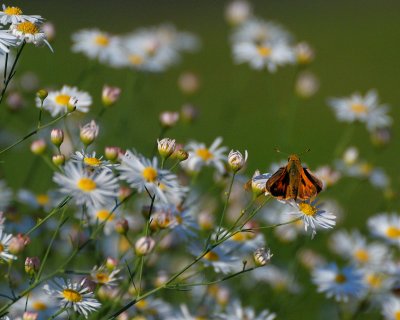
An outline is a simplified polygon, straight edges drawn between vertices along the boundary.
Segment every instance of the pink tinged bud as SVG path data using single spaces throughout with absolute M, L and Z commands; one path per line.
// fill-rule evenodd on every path
M 25 261 L 25 272 L 30 275 L 34 274 L 39 271 L 40 265 L 40 259 L 37 257 L 27 257 Z
M 35 312 L 24 312 L 22 319 L 23 320 L 37 320 L 39 314 Z
M 21 94 L 17 92 L 12 92 L 8 94 L 6 101 L 8 107 L 10 111 L 16 112 L 20 110 L 24 107 L 25 103 L 25 102 Z
M 121 201 L 122 201 L 128 197 L 132 192 L 132 190 L 128 187 L 123 186 L 119 188 L 118 196 L 120 200 Z
M 55 29 L 54 24 L 50 22 L 46 22 L 41 25 L 42 32 L 43 31 L 44 32 L 48 41 L 52 41 L 55 37 L 56 32 Z
M 116 147 L 105 147 L 105 158 L 108 160 L 112 161 L 116 161 L 118 158 L 120 152 L 120 148 Z
M 180 113 L 167 111 L 160 114 L 160 122 L 163 127 L 170 128 L 174 126 L 175 126 L 179 119 L 179 114 Z
M 158 150 L 159 153 L 161 157 L 165 159 L 169 158 L 174 151 L 175 151 L 176 145 L 175 140 L 167 138 L 165 138 L 161 140 L 157 140 Z
M 115 258 L 108 257 L 106 261 L 106 265 L 105 263 L 107 269 L 111 271 L 115 269 L 116 268 L 118 264 L 118 260 L 114 259 Z
M 17 234 L 19 235 L 13 237 L 10 241 L 9 246 L 9 250 L 12 254 L 16 255 L 22 252 L 26 246 L 27 245 L 30 243 L 30 238 L 21 234 Z
M 31 150 L 33 154 L 39 155 L 43 154 L 46 150 L 47 145 L 44 139 L 40 139 L 33 141 L 30 147 Z
M 117 87 L 113 87 L 105 85 L 103 88 L 102 95 L 102 101 L 104 106 L 107 107 L 112 106 L 119 98 L 121 93 L 121 89 Z
M 148 236 L 146 237 L 142 237 L 137 240 L 135 244 L 135 251 L 138 256 L 149 255 L 147 254 L 151 253 L 154 248 L 155 244 L 155 240 Z
M 80 129 L 80 138 L 83 144 L 86 146 L 90 145 L 97 137 L 99 132 L 99 127 L 93 119 L 90 123 L 88 123 L 82 127 Z
M 183 121 L 190 123 L 194 122 L 198 117 L 199 116 L 199 112 L 198 108 L 197 108 L 191 104 L 186 104 L 182 106 L 181 111 L 181 116 Z
M 129 224 L 127 220 L 125 219 L 121 219 L 116 222 L 115 229 L 118 233 L 123 235 L 127 233 L 129 230 Z
M 51 141 L 58 149 L 62 143 L 64 139 L 64 134 L 63 130 L 57 128 L 52 130 L 50 135 L 51 139 Z

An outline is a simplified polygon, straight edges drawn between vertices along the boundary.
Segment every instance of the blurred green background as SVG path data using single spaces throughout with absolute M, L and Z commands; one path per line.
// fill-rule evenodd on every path
M 299 100 L 294 122 L 293 138 L 286 140 L 292 114 L 294 67 L 286 67 L 273 74 L 252 70 L 246 65 L 234 66 L 229 41 L 230 29 L 224 19 L 224 11 L 227 1 L 204 0 L 168 1 L 85 1 L 16 1 L 7 4 L 20 6 L 26 14 L 40 14 L 55 25 L 57 34 L 53 43 L 54 55 L 48 49 L 29 46 L 24 50 L 18 74 L 30 70 L 39 75 L 41 87 L 60 87 L 64 84 L 74 85 L 83 72 L 90 67 L 89 61 L 84 55 L 71 53 L 71 34 L 79 29 L 96 27 L 112 33 L 123 34 L 138 28 L 168 22 L 174 23 L 178 29 L 193 32 L 200 37 L 203 46 L 199 52 L 185 55 L 181 64 L 161 74 L 139 74 L 137 86 L 132 86 L 132 72 L 128 70 L 115 70 L 104 66 L 96 67 L 96 72 L 91 73 L 79 87 L 90 92 L 95 99 L 93 111 L 86 119 L 94 117 L 101 108 L 100 97 L 103 84 L 121 86 L 123 94 L 120 102 L 102 118 L 100 145 L 117 145 L 124 148 L 133 147 L 145 154 L 149 154 L 158 135 L 158 114 L 165 110 L 180 110 L 183 103 L 190 102 L 200 108 L 200 119 L 192 125 L 181 125 L 171 130 L 167 135 L 182 141 L 193 139 L 211 143 L 217 135 L 224 137 L 224 145 L 241 150 L 247 149 L 250 155 L 247 173 L 251 175 L 256 168 L 264 171 L 273 163 L 283 158 L 273 150 L 276 145 L 289 154 L 311 148 L 302 158 L 311 168 L 333 162 L 334 151 L 341 138 L 349 129 L 349 125 L 338 123 L 325 101 L 328 97 L 349 95 L 355 91 L 365 92 L 371 88 L 377 88 L 382 102 L 389 104 L 394 121 L 392 141 L 387 148 L 377 149 L 371 145 L 369 135 L 363 125 L 356 125 L 350 143 L 360 148 L 360 156 L 385 169 L 391 178 L 395 190 L 399 190 L 399 160 L 398 125 L 400 98 L 398 86 L 400 82 L 400 1 L 328 1 L 324 0 L 312 1 L 252 1 L 256 16 L 281 23 L 294 34 L 298 41 L 307 41 L 316 50 L 316 59 L 309 69 L 318 75 L 321 85 L 319 92 L 309 100 Z M 325 196 L 337 199 L 345 209 L 345 226 L 364 229 L 367 217 L 380 211 L 398 209 L 398 200 L 385 201 L 380 191 L 359 181 L 344 179 L 334 189 L 326 191 Z M 34 157 L 27 150 L 28 142 L 2 158 L 0 173 L 14 189 L 22 186 Z M 0 113 L 0 124 L 18 137 L 35 126 L 37 121 L 37 111 L 32 95 L 26 108 L 18 113 L 11 113 L 2 106 Z M 312 288 L 291 302 L 289 310 L 274 310 L 285 319 L 302 319 L 301 314 L 307 314 L 308 319 L 324 318 L 308 310 L 316 303 L 325 303 L 325 299 Z M 184 96 L 177 87 L 177 80 L 182 71 L 192 71 L 200 75 L 201 90 L 193 96 Z M 52 175 L 41 163 L 32 178 L 37 188 L 46 190 Z M 250 300 L 255 299 L 258 305 L 268 305 L 270 290 L 260 288 Z

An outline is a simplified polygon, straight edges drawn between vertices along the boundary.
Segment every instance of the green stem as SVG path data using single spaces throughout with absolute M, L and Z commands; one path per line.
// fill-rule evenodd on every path
M 44 125 L 37 128 L 31 132 L 26 135 L 22 138 L 11 145 L 0 151 L 0 155 L 4 153 L 21 143 L 28 139 L 30 137 L 36 134 L 40 131 L 56 123 L 60 120 L 64 118 L 70 114 L 72 112 L 68 112 L 63 115 Z M 1 104 L 1 99 L 0 102 Z
M 216 237 L 217 242 L 219 237 L 221 231 L 221 227 L 223 222 L 226 210 L 227 209 L 233 185 L 236 173 L 237 172 L 234 172 L 231 179 L 226 197 L 226 198 L 221 216 L 220 220 Z

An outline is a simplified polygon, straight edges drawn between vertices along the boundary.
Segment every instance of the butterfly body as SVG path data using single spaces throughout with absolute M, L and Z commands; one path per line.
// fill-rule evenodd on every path
M 306 200 L 317 195 L 322 189 L 322 182 L 306 168 L 301 165 L 300 159 L 295 153 L 289 156 L 287 165 L 281 168 L 269 178 L 266 184 L 266 190 L 273 196 L 281 200 L 288 200 L 293 199 Z

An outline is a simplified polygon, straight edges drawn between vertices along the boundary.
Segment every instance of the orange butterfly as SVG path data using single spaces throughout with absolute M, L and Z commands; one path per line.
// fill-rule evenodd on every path
M 306 168 L 302 167 L 300 159 L 297 154 L 291 154 L 288 159 L 288 164 L 284 167 L 282 167 L 269 178 L 266 183 L 266 190 L 273 196 L 281 200 L 299 199 L 304 201 L 317 195 L 322 189 L 323 185 L 321 181 Z

